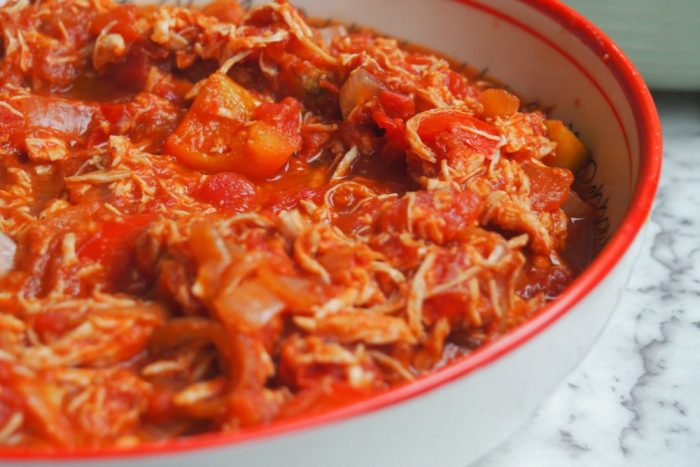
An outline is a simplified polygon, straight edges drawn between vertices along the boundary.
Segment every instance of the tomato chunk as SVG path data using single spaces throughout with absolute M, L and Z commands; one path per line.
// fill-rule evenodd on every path
M 244 177 L 235 173 L 224 172 L 208 177 L 206 181 L 199 187 L 197 194 L 198 199 L 208 203 L 224 211 L 239 213 L 251 210 L 254 205 L 256 197 L 256 190 L 254 185 Z
M 402 94 L 384 90 L 379 94 L 379 101 L 386 114 L 389 118 L 399 118 L 405 120 L 409 119 L 415 114 L 416 110 L 414 101 L 409 97 Z
M 500 141 L 498 129 L 492 125 L 470 116 L 461 114 L 440 113 L 422 121 L 418 131 L 423 141 L 433 149 L 440 158 L 450 158 L 454 150 L 467 149 L 478 152 L 488 157 L 499 147 Z
M 138 27 L 141 23 L 139 22 L 140 10 L 138 6 L 134 5 L 118 5 L 99 15 L 93 20 L 91 29 L 92 33 L 96 35 L 100 33 L 104 28 L 109 27 L 109 33 L 113 33 L 120 34 L 126 42 L 133 42 L 141 38 L 144 32 L 144 28 Z
M 567 198 L 574 179 L 572 172 L 566 169 L 551 167 L 541 166 L 530 162 L 526 162 L 522 166 L 530 181 L 530 198 L 532 205 L 535 210 L 553 212 L 560 208 Z
M 245 11 L 241 5 L 236 0 L 214 0 L 214 1 L 206 5 L 202 8 L 202 12 L 207 15 L 213 16 L 223 22 L 238 24 L 242 21 Z
M 154 217 L 154 214 L 140 214 L 138 215 L 125 216 L 119 219 L 103 223 L 98 233 L 87 240 L 77 249 L 77 254 L 80 259 L 88 259 L 101 264 L 115 283 L 119 283 L 130 271 L 134 253 L 134 247 L 137 240 Z

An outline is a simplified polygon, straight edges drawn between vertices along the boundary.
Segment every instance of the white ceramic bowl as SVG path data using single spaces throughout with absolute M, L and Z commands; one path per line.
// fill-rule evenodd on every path
M 428 47 L 480 67 L 488 67 L 492 75 L 545 106 L 554 106 L 554 116 L 573 124 L 593 152 L 599 168 L 597 179 L 607 200 L 612 235 L 604 250 L 572 286 L 534 319 L 504 337 L 424 379 L 330 413 L 235 434 L 214 434 L 122 451 L 40 453 L 29 451 L 0 451 L 0 462 L 39 465 L 60 462 L 90 465 L 173 466 L 284 466 L 288 467 L 339 466 L 419 466 L 464 467 L 501 442 L 531 415 L 565 374 L 577 364 L 595 340 L 615 308 L 621 290 L 629 276 L 635 254 L 633 244 L 649 214 L 659 178 L 661 155 L 660 127 L 654 106 L 642 79 L 618 48 L 594 26 L 555 0 L 300 0 L 296 2 L 312 15 L 360 23 Z

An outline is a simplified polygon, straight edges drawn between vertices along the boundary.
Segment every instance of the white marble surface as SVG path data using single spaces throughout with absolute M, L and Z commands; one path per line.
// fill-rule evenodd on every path
M 634 271 L 620 305 L 600 339 L 581 365 L 565 379 L 553 396 L 521 430 L 474 467 L 549 466 L 649 466 L 700 467 L 700 94 L 660 94 L 655 96 L 664 127 L 665 147 L 662 181 L 648 233 Z

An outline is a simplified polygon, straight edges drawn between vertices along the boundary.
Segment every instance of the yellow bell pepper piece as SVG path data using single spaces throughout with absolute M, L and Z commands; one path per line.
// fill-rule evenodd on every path
M 575 173 L 585 167 L 590 162 L 590 152 L 576 135 L 562 122 L 558 120 L 546 120 L 545 122 L 548 132 L 547 136 L 553 141 L 557 143 L 557 148 L 553 153 L 545 157 L 543 160 L 547 165 L 568 169 Z
M 483 115 L 487 117 L 506 117 L 514 114 L 520 109 L 520 101 L 518 97 L 502 89 L 494 88 L 490 88 L 480 93 L 479 99 L 484 108 Z

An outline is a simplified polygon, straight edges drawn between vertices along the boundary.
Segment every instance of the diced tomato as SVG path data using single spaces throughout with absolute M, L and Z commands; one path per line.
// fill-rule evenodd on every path
M 223 22 L 238 24 L 240 23 L 245 13 L 245 11 L 239 3 L 235 0 L 215 0 L 201 8 L 202 12 L 207 15 L 213 16 Z
M 410 118 L 415 114 L 416 110 L 414 100 L 407 96 L 390 91 L 382 90 L 379 95 L 378 100 L 378 104 L 372 114 L 372 118 L 376 125 L 386 133 L 384 135 L 386 142 L 382 150 L 383 156 L 388 158 L 395 159 L 403 158 L 403 155 L 410 146 L 406 137 L 406 130 L 405 121 Z
M 139 26 L 139 7 L 135 5 L 119 5 L 109 9 L 107 12 L 96 17 L 92 23 L 91 31 L 94 35 L 98 35 L 104 28 L 111 25 L 109 32 L 119 34 L 123 37 L 126 42 L 133 42 L 141 38 L 144 32 Z
M 251 210 L 254 205 L 256 197 L 256 188 L 251 182 L 241 175 L 234 173 L 225 172 L 210 176 L 202 183 L 197 192 L 198 199 L 208 203 L 224 211 L 239 213 Z
M 452 323 L 461 321 L 468 315 L 469 305 L 472 298 L 467 288 L 457 287 L 432 296 L 426 302 L 427 307 L 423 318 L 429 323 L 434 323 L 442 318 L 446 318 Z M 449 251 L 443 250 L 438 255 L 435 261 L 431 278 L 436 283 L 445 283 L 452 280 L 473 265 L 468 256 L 458 250 Z
M 465 76 L 452 70 L 446 70 L 447 80 L 447 86 L 455 97 L 463 99 L 467 97 L 475 98 L 478 94 L 476 88 L 469 86 L 468 81 Z
M 382 90 L 379 96 L 379 102 L 382 107 L 389 118 L 397 118 L 406 120 L 415 115 L 416 110 L 414 101 L 410 97 L 397 93 L 385 90 Z
M 532 205 L 535 210 L 553 212 L 560 208 L 569 196 L 570 188 L 574 180 L 572 172 L 566 169 L 554 167 L 541 166 L 530 162 L 525 162 L 522 166 L 530 181 L 530 198 Z
M 63 311 L 49 310 L 35 315 L 33 325 L 33 329 L 43 341 L 52 339 L 62 335 L 74 326 L 74 323 L 72 323 L 70 315 Z
M 449 157 L 450 149 L 454 150 L 455 147 L 465 147 L 478 152 L 488 157 L 498 148 L 500 141 L 498 129 L 492 125 L 470 116 L 461 114 L 440 113 L 422 121 L 418 131 L 424 142 L 430 146 L 442 157 Z
M 116 127 L 123 125 L 127 123 L 130 117 L 127 104 L 114 103 L 101 104 L 101 113 L 110 124 L 111 126 Z
M 50 4 L 50 14 L 34 18 L 31 12 L 34 8 L 28 8 L 12 18 L 3 18 L 3 27 L 7 26 L 6 21 L 17 22 L 17 30 L 26 32 L 33 31 L 37 34 L 33 38 L 28 35 L 23 47 L 27 53 L 22 53 L 28 66 L 26 74 L 31 80 L 33 90 L 44 89 L 48 90 L 53 87 L 67 87 L 84 69 L 84 60 L 75 60 L 76 52 L 87 46 L 90 39 L 89 27 L 97 10 L 88 2 L 77 4 L 73 2 L 58 1 Z M 24 21 L 17 16 L 24 16 Z
M 119 284 L 130 270 L 133 263 L 134 247 L 137 240 L 154 217 L 153 214 L 140 214 L 136 215 L 126 216 L 119 219 L 103 223 L 100 230 L 77 248 L 77 254 L 80 259 L 88 259 L 101 264 L 114 283 Z
M 383 150 L 383 154 L 388 157 L 397 157 L 410 147 L 406 135 L 406 131 L 405 122 L 399 118 L 390 118 L 383 109 L 378 109 L 373 112 L 372 117 L 377 126 L 385 131 L 386 144 Z
M 370 246 L 380 252 L 387 258 L 392 258 L 392 265 L 400 269 L 407 269 L 417 267 L 421 262 L 420 250 L 401 241 L 400 237 L 396 236 L 385 236 L 387 237 L 378 236 Z
M 424 212 L 430 212 L 435 216 L 439 216 L 442 221 L 442 233 L 445 240 L 449 240 L 453 238 L 463 229 L 476 221 L 481 211 L 482 201 L 478 195 L 470 191 L 453 191 L 450 195 L 451 202 L 446 202 L 446 200 L 438 200 L 428 192 L 422 192 L 416 199 L 416 204 L 422 208 Z
M 83 3 L 79 5 L 71 2 L 57 2 L 51 4 L 51 15 L 42 15 L 40 22 L 41 26 L 40 32 L 60 41 L 62 46 L 66 43 L 76 42 L 76 46 L 90 38 L 90 32 L 88 27 L 92 22 L 98 10 L 92 5 Z M 56 48 L 55 44 L 43 43 L 50 48 Z
M 60 49 L 40 45 L 33 48 L 33 59 L 35 64 L 30 71 L 32 82 L 37 83 L 35 89 L 38 89 L 45 85 L 62 87 L 70 85 L 73 80 L 77 77 L 80 71 L 77 67 L 75 63 L 62 60 L 63 56 Z
M 134 144 L 140 145 L 147 151 L 155 153 L 160 152 L 163 143 L 177 125 L 181 117 L 180 109 L 169 101 L 147 92 L 143 92 L 136 96 L 130 103 L 104 103 L 100 105 L 100 111 L 90 127 L 87 143 L 95 145 L 105 141 L 112 135 L 128 135 Z
M 83 244 L 78 250 L 79 257 L 91 259 L 95 261 L 100 261 L 116 253 L 121 253 L 119 247 L 126 246 L 140 234 L 144 227 L 148 225 L 153 219 L 153 214 L 139 214 L 141 215 L 126 216 L 114 221 L 109 221 L 102 224 L 100 232 Z

